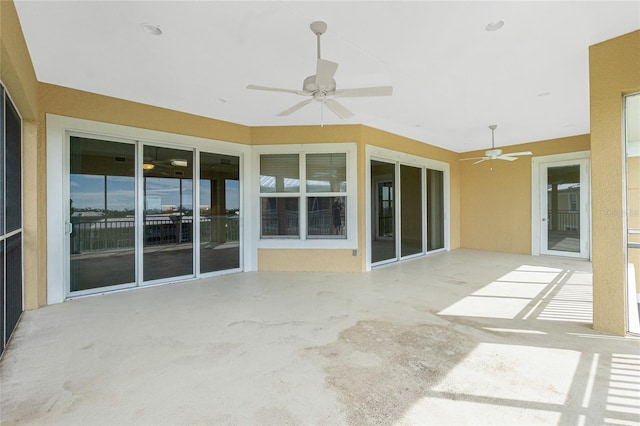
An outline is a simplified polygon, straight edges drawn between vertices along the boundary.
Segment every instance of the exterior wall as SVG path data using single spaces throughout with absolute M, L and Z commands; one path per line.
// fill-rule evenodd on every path
M 623 94 L 640 90 L 640 30 L 591 46 L 589 51 L 590 81 L 591 151 L 592 165 L 592 187 L 593 269 L 594 329 L 621 335 L 626 334 L 626 269 L 624 179 L 623 112 Z
M 23 229 L 24 303 L 25 309 L 33 309 L 46 303 L 46 293 L 41 292 L 38 283 L 45 281 L 46 271 L 46 251 L 40 243 L 46 232 L 46 214 L 44 160 L 44 145 L 39 145 L 37 124 L 38 110 L 37 90 L 38 84 L 13 2 L 0 0 L 0 77 L 23 119 Z
M 474 165 L 472 161 L 460 161 L 461 191 L 461 217 L 460 224 L 462 237 L 461 246 L 467 248 L 515 253 L 530 254 L 532 245 L 531 241 L 532 177 L 532 163 L 530 157 L 522 157 L 513 162 L 501 161 L 488 161 Z M 582 151 L 588 151 L 590 142 L 589 135 L 582 135 L 573 137 L 509 146 L 508 152 L 531 151 L 534 156 L 541 156 Z M 484 150 L 460 154 L 459 159 L 484 155 Z
M 44 115 L 48 113 L 64 116 L 158 131 L 176 134 L 244 144 L 250 144 L 250 128 L 246 126 L 156 107 L 115 98 L 49 84 L 40 83 L 39 97 L 41 114 L 40 121 L 45 122 Z

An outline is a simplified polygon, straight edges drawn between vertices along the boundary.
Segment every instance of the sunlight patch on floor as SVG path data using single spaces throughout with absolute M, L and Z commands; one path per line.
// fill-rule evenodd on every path
M 581 354 L 575 351 L 528 346 L 487 343 L 480 343 L 467 357 L 450 372 L 433 390 L 530 402 L 539 402 L 549 404 L 564 404 Z M 509 381 L 499 381 L 493 380 L 496 374 L 506 377 L 511 377 Z
M 535 319 L 592 323 L 592 273 L 538 266 L 522 265 L 440 311 L 439 315 L 476 317 L 506 319 L 527 319 L 531 317 Z
M 426 424 L 443 417 L 440 412 L 446 412 L 453 423 L 466 424 L 557 424 L 560 419 L 562 409 L 568 398 L 580 358 L 579 352 L 569 350 L 489 343 L 480 343 L 465 359 L 449 372 L 441 382 L 429 391 L 406 412 L 399 424 Z M 509 380 L 496 380 L 496 375 L 501 377 Z M 477 417 L 481 413 L 482 418 Z

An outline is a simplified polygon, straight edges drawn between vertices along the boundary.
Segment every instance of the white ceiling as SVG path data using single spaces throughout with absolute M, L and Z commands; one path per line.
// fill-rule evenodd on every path
M 252 126 L 321 124 L 321 104 L 313 103 L 285 118 L 276 114 L 304 99 L 294 94 L 246 90 L 247 84 L 301 89 L 304 78 L 315 73 L 316 37 L 308 27 L 313 20 L 324 20 L 329 26 L 322 38 L 322 57 L 340 64 L 335 77 L 339 88 L 393 85 L 393 97 L 345 98 L 339 100 L 356 115 L 343 122 L 325 109 L 324 124 L 361 123 L 458 152 L 483 149 L 490 145 L 491 135 L 488 125 L 497 123 L 496 146 L 500 146 L 589 133 L 588 46 L 640 28 L 640 1 L 503 1 L 497 2 L 475 1 L 356 1 L 352 2 L 262 1 L 36 1 L 16 0 L 16 6 L 37 76 L 40 81 Z M 164 34 L 154 37 L 140 30 L 141 23 L 159 24 Z M 494 32 L 485 31 L 487 23 L 504 20 L 504 28 Z

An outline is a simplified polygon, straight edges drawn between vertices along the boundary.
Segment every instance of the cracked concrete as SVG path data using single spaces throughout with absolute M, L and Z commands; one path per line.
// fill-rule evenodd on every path
M 366 274 L 311 273 L 244 273 L 75 300 L 25 313 L 8 350 L 0 361 L 0 422 L 4 424 L 349 424 L 640 424 L 640 340 L 597 333 L 590 328 L 591 265 L 585 261 L 459 250 L 380 268 Z

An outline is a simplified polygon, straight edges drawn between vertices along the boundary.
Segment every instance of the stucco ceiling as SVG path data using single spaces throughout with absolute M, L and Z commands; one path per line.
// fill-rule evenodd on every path
M 321 124 L 321 104 L 313 103 L 285 118 L 275 115 L 303 99 L 294 94 L 246 90 L 248 84 L 301 89 L 304 78 L 315 73 L 316 37 L 309 28 L 311 21 L 324 20 L 329 26 L 322 38 L 322 57 L 340 64 L 335 77 L 339 88 L 390 85 L 395 89 L 391 97 L 340 99 L 356 116 L 344 121 L 324 110 L 323 124 L 348 124 L 361 123 L 458 152 L 487 148 L 491 141 L 490 124 L 497 124 L 496 146 L 500 146 L 589 133 L 589 107 L 588 46 L 640 28 L 640 1 L 537 1 L 529 2 L 389 1 L 323 2 L 289 1 L 228 2 L 210 1 L 16 1 L 16 6 L 38 79 L 45 82 L 252 126 L 317 125 Z M 160 25 L 162 36 L 149 35 L 140 29 L 142 23 Z M 486 24 L 502 20 L 505 25 L 496 32 L 485 31 Z

